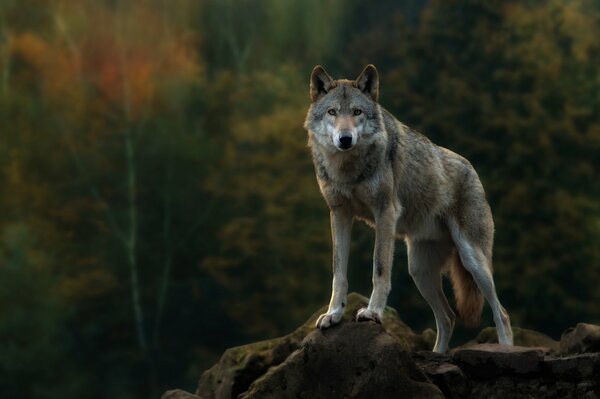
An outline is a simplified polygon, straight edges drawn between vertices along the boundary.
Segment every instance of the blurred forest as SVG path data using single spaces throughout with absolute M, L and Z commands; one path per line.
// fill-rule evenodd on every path
M 555 337 L 578 321 L 600 323 L 600 2 L 592 0 L 504 1 L 446 0 L 377 1 L 341 0 L 0 0 L 0 398 L 158 398 L 165 388 L 179 387 L 193 391 L 196 377 L 228 347 L 289 332 L 329 299 L 331 250 L 328 211 L 318 191 L 302 124 L 309 103 L 308 80 L 312 66 L 322 63 L 333 76 L 354 78 L 366 63 L 375 63 L 381 74 L 381 103 L 404 122 L 471 160 L 484 183 L 496 221 L 495 274 L 499 294 L 515 325 L 539 330 Z M 391 304 L 415 330 L 434 326 L 432 313 L 407 274 L 404 245 L 397 245 Z M 369 295 L 373 233 L 359 223 L 354 227 L 349 289 Z M 473 337 L 477 331 L 458 329 L 453 345 Z M 484 323 L 492 322 L 486 307 Z

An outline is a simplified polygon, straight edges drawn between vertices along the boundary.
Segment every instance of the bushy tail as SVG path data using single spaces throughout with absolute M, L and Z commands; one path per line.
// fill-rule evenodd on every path
M 458 252 L 454 250 L 451 261 L 450 274 L 456 302 L 456 306 L 459 314 L 467 327 L 475 327 L 479 325 L 484 303 L 483 296 L 476 284 L 472 276 L 464 267 L 459 256 Z

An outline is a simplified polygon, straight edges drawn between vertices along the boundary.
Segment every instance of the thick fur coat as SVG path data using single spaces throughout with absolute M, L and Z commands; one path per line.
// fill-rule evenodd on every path
M 375 229 L 376 237 L 373 261 L 373 290 L 368 307 L 357 312 L 357 320 L 380 321 L 389 291 L 395 238 L 403 238 L 408 246 L 409 271 L 419 290 L 433 309 L 438 333 L 434 351 L 443 352 L 447 350 L 454 325 L 455 316 L 444 295 L 441 285 L 441 272 L 450 271 L 458 312 L 467 325 L 478 325 L 485 296 L 491 307 L 501 343 L 512 344 L 512 333 L 508 315 L 497 298 L 492 275 L 493 220 L 483 187 L 472 165 L 460 155 L 432 143 L 429 139 L 398 121 L 378 103 L 379 81 L 377 70 L 369 64 L 356 80 L 333 80 L 320 65 L 313 70 L 310 83 L 311 104 L 305 122 L 319 187 L 330 210 L 333 245 L 333 290 L 328 312 L 320 317 L 317 323 L 318 328 L 327 328 L 339 322 L 343 313 L 347 292 L 347 268 L 351 227 L 354 219 L 363 220 Z

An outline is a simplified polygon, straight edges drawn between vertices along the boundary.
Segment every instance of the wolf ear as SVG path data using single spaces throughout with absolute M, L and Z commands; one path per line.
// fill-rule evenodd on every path
M 332 85 L 333 80 L 321 65 L 316 65 L 311 73 L 310 86 L 310 93 L 311 101 L 314 102 L 318 99 L 320 95 L 325 94 L 329 91 Z
M 375 101 L 379 100 L 378 99 L 379 89 L 379 79 L 377 70 L 373 64 L 368 64 L 364 69 L 359 76 L 355 81 L 356 86 L 364 93 Z

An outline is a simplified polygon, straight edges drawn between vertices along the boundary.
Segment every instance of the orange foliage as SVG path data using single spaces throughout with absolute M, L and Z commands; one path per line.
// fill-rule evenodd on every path
M 113 275 L 105 268 L 97 268 L 90 270 L 86 270 L 72 277 L 65 278 L 61 282 L 60 290 L 65 299 L 72 301 L 78 301 L 90 299 L 97 297 L 101 297 L 114 290 L 118 283 Z
M 119 115 L 129 121 L 141 118 L 166 99 L 156 95 L 158 91 L 168 91 L 172 84 L 189 84 L 197 82 L 202 72 L 196 54 L 196 41 L 191 34 L 176 30 L 170 33 L 157 27 L 165 24 L 159 11 L 146 6 L 132 5 L 120 14 L 99 4 L 88 4 L 88 14 L 94 16 L 95 29 L 87 29 L 80 32 L 68 30 L 70 25 L 77 25 L 77 13 L 60 15 L 61 27 L 53 37 L 47 38 L 32 32 L 26 32 L 15 36 L 11 47 L 12 55 L 21 59 L 34 69 L 45 96 L 68 116 L 81 116 L 87 103 L 95 110 L 101 112 L 101 118 L 118 110 Z

